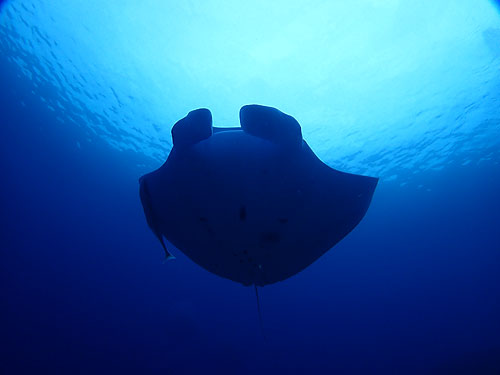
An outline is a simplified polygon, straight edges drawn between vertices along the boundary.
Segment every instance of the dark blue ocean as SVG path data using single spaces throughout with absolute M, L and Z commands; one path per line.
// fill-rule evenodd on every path
M 500 374 L 500 13 L 498 3 L 486 0 L 436 1 L 385 0 L 311 1 L 113 1 L 13 0 L 0 3 L 0 374 Z M 254 289 L 211 274 L 174 249 L 175 260 L 165 262 L 163 250 L 146 223 L 139 196 L 139 177 L 161 166 L 172 147 L 170 131 L 174 123 L 195 108 L 210 107 L 216 126 L 238 126 L 238 109 L 249 102 L 273 106 L 297 118 L 304 138 L 322 161 L 336 169 L 380 178 L 369 210 L 359 225 L 342 241 L 305 270 L 287 280 L 259 288 L 265 339 L 260 330 Z

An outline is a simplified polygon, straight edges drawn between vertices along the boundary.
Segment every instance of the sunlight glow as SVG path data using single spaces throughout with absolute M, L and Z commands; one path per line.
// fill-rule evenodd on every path
M 417 2 L 408 0 L 300 1 L 235 1 L 215 0 L 167 1 L 157 0 L 97 1 L 34 0 L 7 3 L 0 16 L 0 48 L 30 77 L 43 87 L 47 81 L 58 90 L 58 96 L 45 98 L 55 108 L 65 108 L 69 119 L 85 123 L 93 133 L 106 138 L 115 148 L 136 150 L 162 161 L 170 145 L 169 130 L 174 123 L 193 108 L 206 107 L 212 110 L 215 126 L 237 126 L 239 109 L 243 104 L 256 103 L 274 106 L 298 119 L 302 126 L 304 137 L 321 158 L 330 165 L 350 171 L 394 178 L 402 170 L 422 170 L 442 167 L 452 160 L 471 159 L 470 151 L 498 146 L 500 122 L 499 88 L 500 40 L 500 16 L 491 1 L 462 1 Z

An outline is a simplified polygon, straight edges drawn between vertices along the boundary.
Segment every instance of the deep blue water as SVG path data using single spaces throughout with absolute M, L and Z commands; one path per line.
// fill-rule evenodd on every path
M 334 50 L 340 62 L 307 46 L 311 39 L 298 40 L 296 47 L 277 33 L 258 45 L 245 30 L 240 38 L 253 47 L 253 63 L 242 64 L 228 13 L 216 21 L 209 38 L 227 39 L 236 57 L 234 64 L 221 57 L 222 49 L 174 49 L 199 35 L 179 32 L 184 9 L 177 9 L 179 20 L 167 42 L 187 63 L 179 63 L 174 53 L 164 67 L 153 59 L 156 50 L 162 59 L 161 36 L 148 39 L 147 56 L 141 60 L 140 40 L 129 39 L 130 56 L 114 44 L 118 39 L 101 40 L 109 29 L 96 27 L 102 19 L 119 11 L 128 26 L 115 35 L 135 35 L 147 23 L 156 28 L 156 15 L 148 21 L 147 5 L 137 10 L 138 18 L 130 18 L 131 8 L 109 5 L 100 13 L 74 18 L 83 4 L 64 6 L 62 1 L 33 3 L 12 0 L 0 11 L 0 316 L 0 372 L 4 374 L 108 374 L 112 373 L 217 374 L 499 374 L 500 364 L 500 15 L 492 2 L 463 1 L 458 5 L 412 6 L 402 1 L 369 10 L 376 30 L 388 20 L 395 23 L 376 36 L 378 47 L 370 50 L 372 39 L 330 32 L 331 23 L 321 17 L 311 28 L 326 29 L 317 43 L 352 48 Z M 360 225 L 333 249 L 293 278 L 259 289 L 267 341 L 260 334 L 254 290 L 212 275 L 176 251 L 177 260 L 163 264 L 163 251 L 146 224 L 138 194 L 138 177 L 159 166 L 170 148 L 169 131 L 174 122 L 196 107 L 209 106 L 224 125 L 233 125 L 239 106 L 252 102 L 274 105 L 299 118 L 308 144 L 332 167 L 381 177 L 370 208 Z M 304 32 L 301 15 L 284 30 L 295 39 Z M 208 13 L 205 4 L 191 3 L 193 18 Z M 331 58 L 340 80 L 315 58 Z M 294 47 L 309 52 L 307 58 L 297 61 Z M 287 67 L 282 69 L 262 60 L 267 55 Z M 71 25 L 81 22 L 88 31 L 72 33 Z M 342 8 L 342 19 L 351 14 L 353 24 L 361 18 Z M 304 64 L 309 64 L 303 80 L 297 70 Z M 323 15 L 328 4 L 314 2 Z M 436 32 L 436 44 L 425 48 Z M 113 43 L 115 52 L 102 48 Z M 350 65 L 358 60 L 361 71 Z M 415 48 L 402 48 L 412 41 Z

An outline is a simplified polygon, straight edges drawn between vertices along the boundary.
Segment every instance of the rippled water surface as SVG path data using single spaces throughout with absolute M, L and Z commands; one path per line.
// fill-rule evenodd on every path
M 321 158 L 332 167 L 405 181 L 413 174 L 424 170 L 445 168 L 448 163 L 474 163 L 487 159 L 498 159 L 500 132 L 500 15 L 492 1 L 463 1 L 415 2 L 402 0 L 335 2 L 312 1 L 274 2 L 269 7 L 264 0 L 250 3 L 215 1 L 97 1 L 25 1 L 8 2 L 0 16 L 0 51 L 19 67 L 20 72 L 36 82 L 37 92 L 68 126 L 80 125 L 120 149 L 130 149 L 161 162 L 171 147 L 169 129 L 192 108 L 209 107 L 218 126 L 234 126 L 238 121 L 238 109 L 249 102 L 275 106 L 297 118 L 302 125 L 304 137 Z

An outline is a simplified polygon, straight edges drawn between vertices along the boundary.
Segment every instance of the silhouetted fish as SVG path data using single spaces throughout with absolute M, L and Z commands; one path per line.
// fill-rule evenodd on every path
M 302 138 L 300 125 L 294 118 L 274 108 L 248 104 L 240 110 L 241 128 L 212 128 L 212 118 L 209 109 L 194 110 L 175 124 L 172 130 L 173 147 L 165 163 L 157 170 L 140 178 L 140 196 L 148 224 L 163 245 L 167 258 L 171 257 L 163 238 L 208 271 L 243 284 L 261 286 L 286 279 L 304 269 L 341 240 L 358 224 L 365 214 L 371 201 L 378 179 L 336 171 L 320 161 Z

